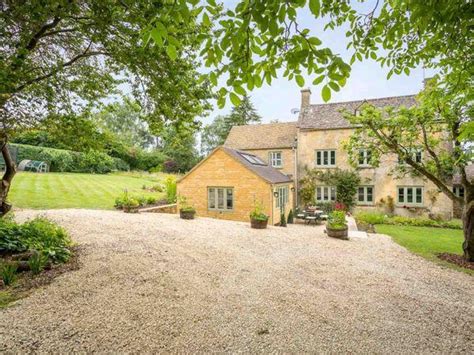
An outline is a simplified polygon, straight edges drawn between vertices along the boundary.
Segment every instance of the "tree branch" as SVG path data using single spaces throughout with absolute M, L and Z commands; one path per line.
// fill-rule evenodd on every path
M 33 84 L 41 81 L 51 77 L 61 71 L 62 68 L 67 67 L 73 65 L 77 61 L 81 59 L 93 56 L 104 55 L 109 55 L 109 53 L 104 51 L 99 51 L 87 52 L 89 48 L 87 48 L 83 53 L 76 56 L 71 59 L 67 62 L 63 63 L 60 67 L 61 69 L 57 68 L 46 74 L 37 77 L 33 79 L 29 80 L 23 84 L 14 89 L 17 94 L 26 87 Z

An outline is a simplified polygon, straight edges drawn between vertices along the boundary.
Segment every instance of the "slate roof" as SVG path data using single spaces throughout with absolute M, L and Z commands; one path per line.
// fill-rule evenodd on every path
M 245 154 L 256 157 L 249 153 L 229 148 L 224 146 L 220 148 L 233 157 L 246 167 L 259 176 L 265 180 L 273 184 L 281 183 L 292 182 L 292 179 L 288 176 L 282 173 L 278 170 L 274 168 L 263 162 L 263 165 L 259 165 L 253 164 L 246 159 L 244 157 L 242 154 Z
M 224 144 L 227 147 L 237 149 L 266 149 L 289 148 L 293 146 L 295 138 L 297 134 L 297 122 L 287 122 L 283 123 L 261 124 L 239 126 L 233 126 Z
M 301 129 L 318 129 L 322 130 L 327 129 L 351 128 L 350 123 L 343 117 L 342 110 L 347 110 L 353 112 L 363 104 L 366 102 L 377 107 L 394 106 L 401 106 L 410 107 L 416 104 L 415 95 L 408 95 L 406 96 L 401 96 L 381 98 L 324 104 L 315 104 L 303 109 L 300 113 L 298 121 L 298 127 Z

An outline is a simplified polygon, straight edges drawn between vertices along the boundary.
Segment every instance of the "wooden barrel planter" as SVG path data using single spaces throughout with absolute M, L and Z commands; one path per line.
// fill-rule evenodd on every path
M 331 237 L 346 240 L 348 240 L 348 228 L 347 225 L 345 229 L 333 229 L 329 227 L 326 226 L 326 231 L 328 236 Z
M 194 219 L 196 211 L 194 210 L 186 210 L 180 209 L 179 214 L 180 212 L 180 218 L 183 219 L 190 220 Z
M 264 220 L 251 219 L 251 228 L 258 229 L 267 229 L 268 219 Z

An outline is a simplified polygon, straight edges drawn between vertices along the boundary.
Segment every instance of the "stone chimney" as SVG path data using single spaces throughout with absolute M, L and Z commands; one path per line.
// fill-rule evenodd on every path
M 302 110 L 310 105 L 311 97 L 311 90 L 308 88 L 306 88 L 301 90 L 301 110 Z

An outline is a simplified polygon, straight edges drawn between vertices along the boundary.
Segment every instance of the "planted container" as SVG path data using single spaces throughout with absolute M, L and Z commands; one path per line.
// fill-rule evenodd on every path
M 330 226 L 326 226 L 327 235 L 330 237 L 347 240 L 348 238 L 348 229 L 347 225 L 344 229 L 338 228 L 331 228 Z
M 268 218 L 263 220 L 264 219 L 257 219 L 251 218 L 251 228 L 258 229 L 263 229 L 267 228 L 268 220 Z
M 179 209 L 180 217 L 182 219 L 190 220 L 194 219 L 196 211 L 193 209 Z

